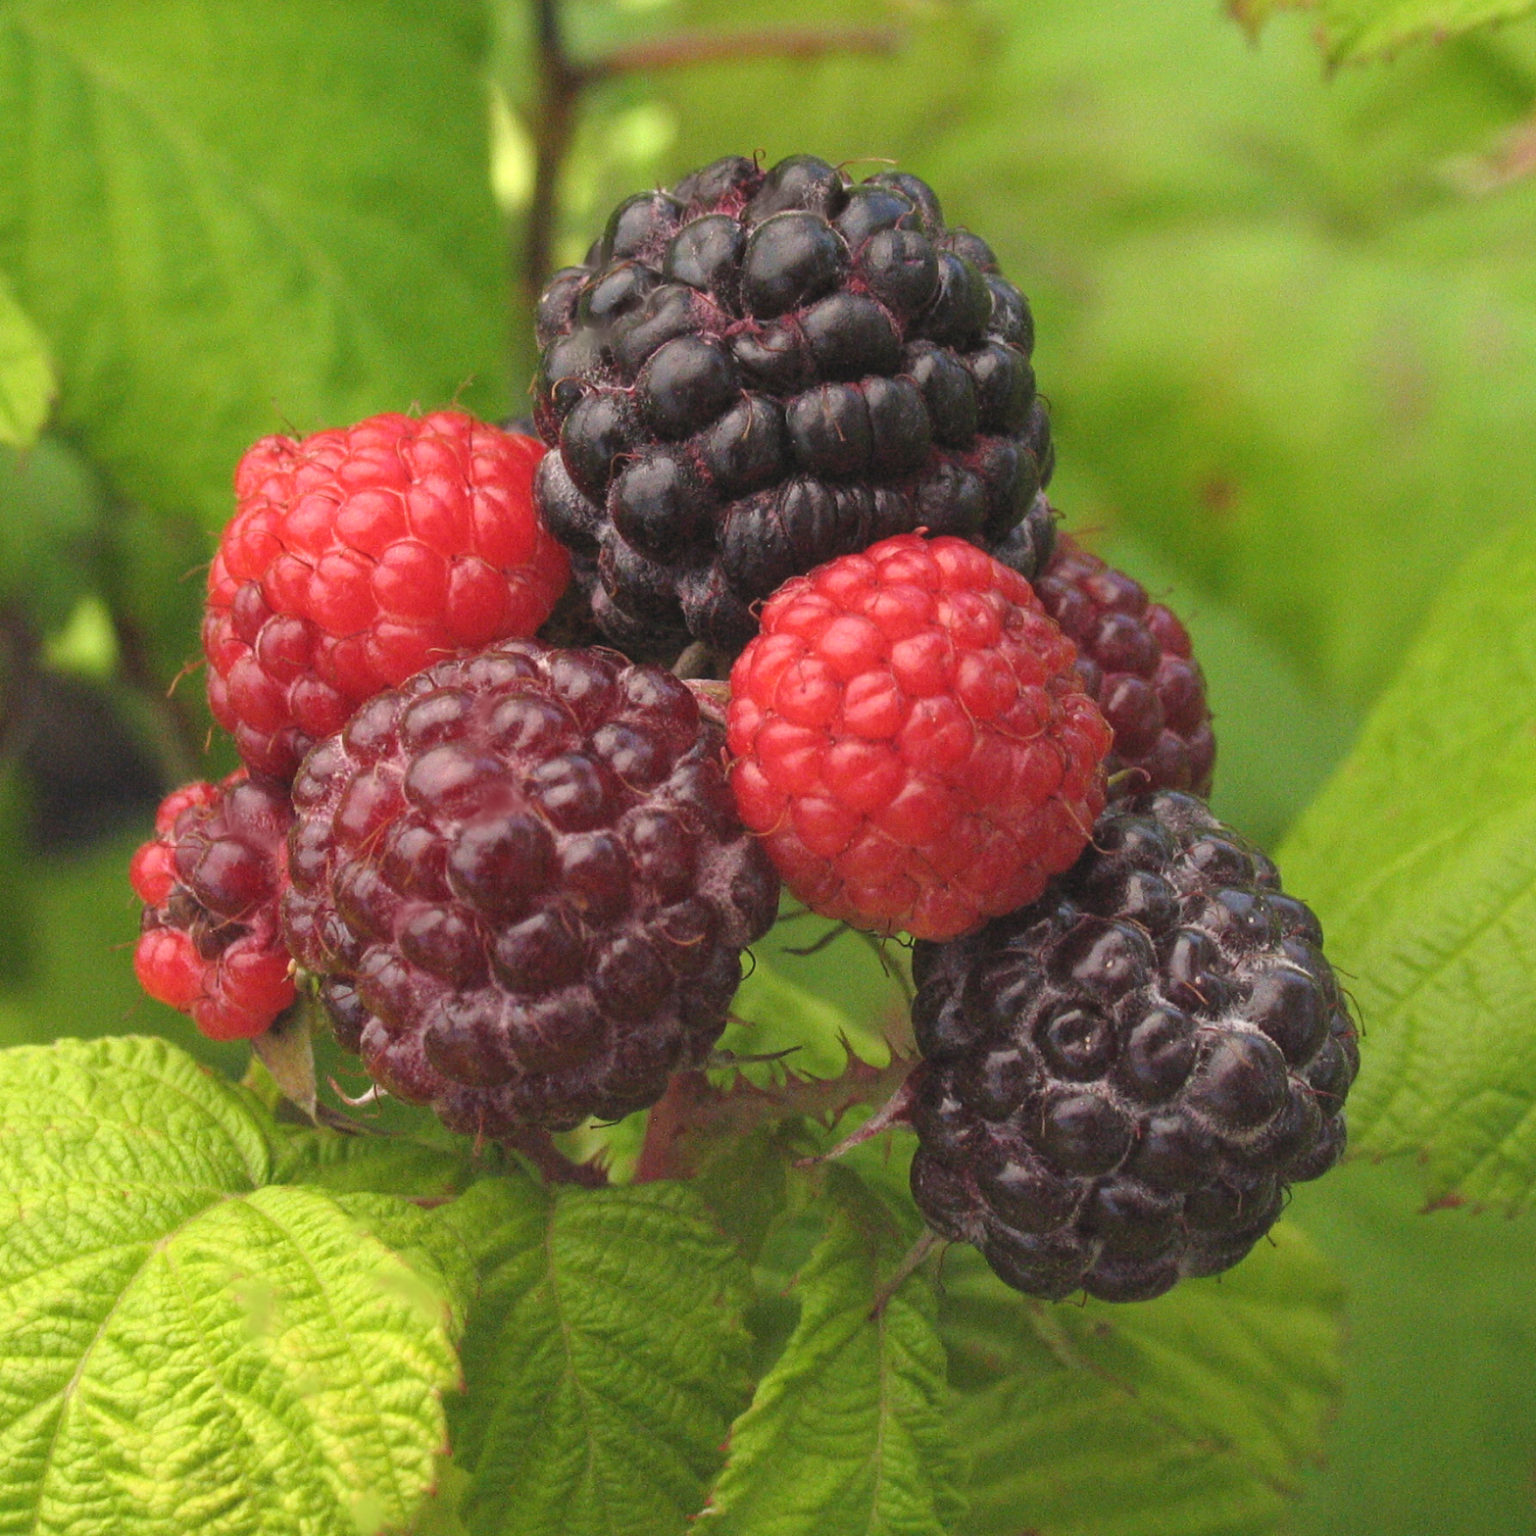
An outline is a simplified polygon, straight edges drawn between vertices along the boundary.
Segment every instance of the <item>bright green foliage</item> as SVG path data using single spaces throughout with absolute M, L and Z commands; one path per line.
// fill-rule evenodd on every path
M 42 338 L 6 286 L 0 281 L 0 445 L 22 448 L 32 445 L 43 425 L 56 387 Z
M 945 1258 L 945 1332 L 953 1353 L 956 1384 L 966 1386 L 955 1430 L 973 1453 L 969 1536 L 1016 1536 L 1022 1528 L 1052 1536 L 1256 1536 L 1271 1529 L 1303 1465 L 1321 1455 L 1323 1426 L 1339 1393 L 1342 1288 L 1324 1259 L 1284 1222 L 1238 1269 L 1216 1279 L 1185 1282 L 1159 1301 L 1135 1305 L 1044 1306 L 1003 1292 L 971 1249 L 955 1249 Z
M 935 1327 L 933 1290 L 927 1279 L 910 1278 L 873 1317 L 872 1308 L 907 1245 L 907 1237 L 878 1197 L 838 1170 L 827 1184 L 834 1208 L 827 1230 L 796 1282 L 802 1313 L 780 1359 L 760 1382 L 751 1407 L 732 1429 L 729 1458 L 699 1525 L 710 1536 L 809 1536 L 813 1533 L 866 1533 L 870 1536 L 944 1536 L 962 1508 L 956 1494 L 957 1454 L 949 1426 L 944 1357 Z
M 337 425 L 381 409 L 441 406 L 469 383 L 466 399 L 491 410 L 500 402 L 499 243 L 487 182 L 478 11 L 460 0 L 394 0 L 382 7 L 320 6 L 300 0 L 215 8 L 180 0 L 64 4 L 0 2 L 0 271 L 48 338 L 60 373 L 60 418 L 125 493 L 163 511 L 193 508 L 214 524 L 227 517 L 230 477 L 238 454 L 263 432 Z
M 1314 902 L 1364 1022 L 1365 1066 L 1349 1107 L 1352 1140 L 1363 1152 L 1424 1154 L 1431 1198 L 1524 1205 L 1536 1179 L 1536 1010 L 1530 980 L 1536 965 L 1536 701 L 1536 530 L 1526 523 L 1474 554 L 1434 608 L 1398 679 L 1380 701 L 1348 762 L 1306 817 L 1281 855 L 1288 885 Z
M 748 1296 L 746 1268 L 686 1186 L 661 1183 L 607 1190 L 544 1189 L 520 1177 L 476 1184 L 452 1209 L 452 1220 L 477 1253 L 485 1281 L 464 1344 L 466 1390 L 452 1412 L 455 1460 L 472 1477 L 459 1514 L 471 1536 L 675 1536 L 701 1503 L 731 1420 L 747 1399 L 748 1338 L 740 1317 Z
M 1529 1472 L 1536 1459 L 1536 1383 L 1528 1366 L 1536 1353 L 1536 1290 L 1530 1281 L 1536 1249 L 1536 1211 L 1513 1218 L 1453 1211 L 1414 1215 L 1420 1176 L 1411 1162 L 1356 1159 L 1317 1183 L 1296 1191 L 1292 1215 L 1349 1280 L 1342 1402 L 1327 1432 L 1324 1464 L 1306 1475 L 1300 1502 L 1285 1517 L 1285 1536 L 1398 1536 L 1527 1536 L 1536 1526 Z
M 372 1134 L 353 1134 L 284 1124 L 274 1138 L 273 1183 L 300 1183 L 342 1194 L 402 1191 L 417 1199 L 439 1199 L 458 1193 L 475 1175 L 475 1167 L 464 1149 L 437 1147 L 409 1137 Z
M 11 1207 L 0 1243 L 0 1531 L 75 1536 L 175 1536 L 287 1530 L 360 1536 L 407 1520 L 427 1489 L 444 1430 L 440 1393 L 458 1377 L 453 1347 L 471 1279 L 463 1253 L 437 1221 L 399 1199 L 271 1185 L 272 1145 L 254 1102 L 162 1041 L 122 1037 L 0 1052 L 0 1184 Z
M 87 462 L 52 437 L 45 437 L 21 452 L 0 447 L 0 601 L 25 605 L 39 631 L 53 631 L 66 622 L 78 599 L 88 587 L 101 543 L 102 495 Z
M 1427 41 L 1437 43 L 1478 28 L 1514 20 L 1532 12 L 1532 0 L 1228 0 L 1234 15 L 1255 35 L 1277 10 L 1302 9 L 1314 14 L 1319 23 L 1319 37 L 1331 64 L 1358 62 L 1393 54 L 1408 44 Z

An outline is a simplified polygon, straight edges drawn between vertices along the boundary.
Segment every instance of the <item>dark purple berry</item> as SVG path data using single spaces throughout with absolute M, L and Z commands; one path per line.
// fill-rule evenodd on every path
M 701 716 L 691 690 L 670 675 L 600 650 L 566 650 L 515 640 L 472 658 L 441 662 L 365 707 L 366 721 L 316 746 L 301 772 L 303 799 L 290 841 L 290 885 L 283 898 L 283 929 L 301 966 L 318 975 L 340 1039 L 388 1092 L 432 1106 L 452 1129 L 495 1138 L 528 1124 L 568 1128 L 590 1115 L 616 1117 L 656 1100 L 673 1070 L 699 1064 L 723 1029 L 743 947 L 766 932 L 775 915 L 779 882 L 759 844 L 737 822 L 722 766 L 722 731 Z M 618 223 L 616 239 L 638 238 L 642 208 Z
M 1139 583 L 1061 535 L 1033 583 L 1044 608 L 1079 647 L 1079 677 L 1114 731 L 1114 743 L 1105 764 L 1111 800 L 1163 788 L 1182 790 L 1201 797 L 1209 796 L 1216 753 L 1203 677 L 1183 625 L 1164 605 L 1153 603 Z
M 1060 1297 L 1080 1288 L 1106 1300 L 1149 1299 L 1186 1276 L 1212 1274 L 1240 1260 L 1278 1217 L 1289 1184 L 1320 1176 L 1344 1148 L 1342 1105 L 1358 1066 L 1354 1027 L 1321 945 L 1317 921 L 1302 904 L 1280 893 L 1273 865 L 1185 793 L 1162 791 L 1113 805 L 1099 820 L 1086 853 L 1042 900 L 951 943 L 915 946 L 913 1028 L 923 1060 L 915 1076 L 913 1194 L 933 1230 L 977 1245 L 1004 1281 L 1037 1296 Z

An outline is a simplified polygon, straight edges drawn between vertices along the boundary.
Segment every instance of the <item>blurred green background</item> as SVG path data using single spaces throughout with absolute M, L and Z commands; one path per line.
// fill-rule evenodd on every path
M 454 400 L 491 416 L 522 409 L 534 358 L 526 302 L 530 210 L 553 191 L 552 259 L 578 260 L 614 201 L 729 152 L 901 165 L 933 183 L 949 217 L 987 237 L 1037 313 L 1037 376 L 1052 405 L 1059 464 L 1051 496 L 1072 526 L 1188 618 L 1218 714 L 1217 812 L 1273 847 L 1335 767 L 1437 590 L 1468 551 L 1536 506 L 1536 23 L 1526 20 L 1328 71 L 1311 14 L 1280 14 L 1253 39 L 1211 0 L 873 0 L 757 7 L 725 0 L 569 0 L 559 9 L 572 57 L 613 61 L 581 90 L 568 141 L 553 140 L 527 3 L 0 3 L 0 650 L 0 1044 L 129 1030 L 165 1032 L 231 1071 L 242 1063 L 137 993 L 129 958 L 137 920 L 124 869 L 165 787 L 233 766 L 203 707 L 195 662 L 201 580 L 237 456 L 256 436 Z M 1536 1229 L 1531 1218 L 1461 1210 L 1423 1213 L 1411 1167 L 1356 1163 L 1297 1193 L 1290 1215 L 1329 1255 L 1348 1287 L 1350 1334 L 1340 1415 L 1283 1528 L 1297 1536 L 1536 1532 Z M 795 974 L 851 1007 L 881 994 L 873 959 L 845 940 Z

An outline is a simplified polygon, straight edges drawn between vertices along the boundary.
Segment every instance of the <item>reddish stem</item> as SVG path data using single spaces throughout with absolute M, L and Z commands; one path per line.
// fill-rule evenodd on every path
M 503 1145 L 521 1154 L 535 1165 L 547 1182 L 572 1184 L 592 1188 L 606 1187 L 609 1181 L 605 1169 L 596 1162 L 578 1163 L 567 1157 L 555 1145 L 549 1131 L 530 1127 L 500 1138 Z
M 692 1070 L 674 1073 L 663 1096 L 650 1111 L 643 1143 L 633 1176 L 633 1183 L 643 1183 L 676 1177 L 673 1155 L 675 1143 L 687 1126 L 689 1115 L 701 1094 L 709 1091 L 708 1079 L 702 1071 Z

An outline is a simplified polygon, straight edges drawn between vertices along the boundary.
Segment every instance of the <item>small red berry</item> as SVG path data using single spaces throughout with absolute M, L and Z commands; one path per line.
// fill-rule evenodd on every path
M 312 741 L 341 729 L 358 705 L 444 656 L 474 652 L 500 639 L 531 634 L 545 621 L 567 583 L 569 562 L 533 508 L 531 486 L 542 445 L 457 412 L 443 410 L 418 419 L 390 413 L 303 439 L 267 436 L 246 452 L 235 473 L 236 507 L 211 568 L 203 633 L 210 705 L 252 771 L 288 781 Z
M 216 1041 L 249 1038 L 263 1033 L 296 996 L 289 956 L 279 933 L 277 908 L 284 838 L 293 814 L 285 789 L 271 781 L 252 779 L 241 769 L 219 784 L 195 783 L 176 790 L 163 801 L 156 818 L 157 837 L 139 848 L 130 862 L 130 882 L 145 907 L 134 962 L 139 981 L 149 995 L 192 1017 L 201 1032 Z
M 786 582 L 763 609 L 761 630 L 732 668 L 728 726 L 733 788 L 743 821 L 761 836 L 791 891 L 814 910 L 864 928 L 948 939 L 1038 897 L 1050 876 L 1071 867 L 1104 801 L 1100 766 L 1111 733 L 1073 672 L 1075 649 L 1043 612 L 1024 578 L 963 540 L 910 535 L 893 537 Z

